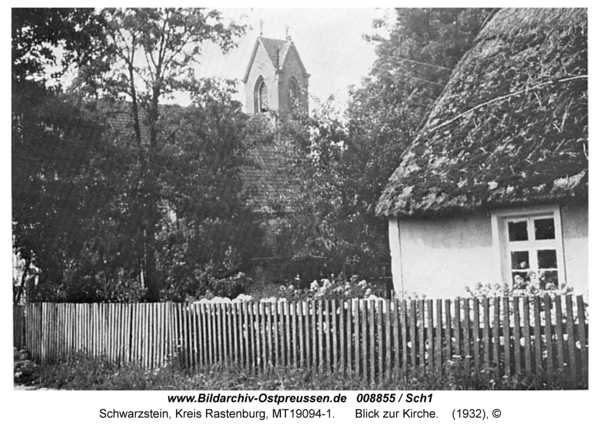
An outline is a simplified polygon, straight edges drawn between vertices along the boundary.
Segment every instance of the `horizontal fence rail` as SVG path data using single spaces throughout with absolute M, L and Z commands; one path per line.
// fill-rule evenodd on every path
M 311 368 L 323 372 L 337 371 L 352 372 L 373 381 L 426 372 L 441 374 L 453 371 L 474 375 L 487 371 L 500 378 L 518 375 L 551 377 L 559 374 L 573 385 L 588 386 L 588 326 L 584 298 L 567 295 L 554 297 L 472 298 L 449 300 L 330 300 L 193 304 L 162 303 L 152 304 L 71 304 L 37 303 L 15 308 L 15 343 L 21 337 L 27 349 L 40 361 L 64 358 L 73 353 L 83 353 L 91 357 L 101 357 L 115 363 L 135 363 L 148 368 L 160 367 L 175 359 L 187 368 L 198 371 L 216 365 L 237 365 L 258 373 L 277 367 Z

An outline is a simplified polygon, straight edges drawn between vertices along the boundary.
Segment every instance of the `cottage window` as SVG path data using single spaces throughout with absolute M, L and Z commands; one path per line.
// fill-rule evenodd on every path
M 531 284 L 542 288 L 555 287 L 564 283 L 564 263 L 560 214 L 558 207 L 547 207 L 527 210 L 500 211 L 493 214 L 492 218 L 495 244 L 498 249 L 503 281 L 516 288 L 524 288 Z

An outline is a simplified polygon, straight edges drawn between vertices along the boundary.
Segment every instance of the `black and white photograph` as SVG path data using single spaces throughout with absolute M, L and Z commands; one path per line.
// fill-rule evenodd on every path
M 553 395 L 586 395 L 590 387 L 589 271 L 589 186 L 588 7 L 501 8 L 495 7 L 344 7 L 333 8 L 166 7 L 97 8 L 11 7 L 11 186 L 13 395 L 27 397 L 71 391 L 161 391 L 144 408 L 105 397 L 78 421 L 123 424 L 145 418 L 203 424 L 256 424 L 359 422 L 366 419 L 438 422 L 476 419 L 517 423 L 507 403 L 441 402 L 455 391 L 509 391 L 523 396 L 511 406 L 524 413 L 533 391 L 560 391 Z

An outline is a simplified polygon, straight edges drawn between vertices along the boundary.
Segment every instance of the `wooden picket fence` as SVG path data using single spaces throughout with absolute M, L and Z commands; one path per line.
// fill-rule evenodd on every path
M 25 315 L 24 306 L 13 306 L 13 343 L 14 347 L 20 350 L 26 346 L 25 341 Z
M 588 386 L 588 327 L 584 298 L 568 296 L 439 300 L 321 300 L 294 302 L 258 302 L 203 304 L 158 303 L 154 304 L 72 304 L 34 303 L 25 306 L 23 328 L 25 345 L 37 360 L 61 359 L 78 351 L 92 357 L 101 357 L 115 363 L 136 363 L 148 368 L 159 367 L 175 359 L 189 369 L 199 371 L 215 365 L 237 365 L 258 373 L 277 367 L 313 368 L 318 371 L 349 371 L 374 381 L 425 371 L 436 373 L 456 371 L 474 375 L 480 371 L 487 371 L 498 377 L 517 375 L 560 376 L 572 386 Z M 20 311 L 15 308 L 15 322 Z

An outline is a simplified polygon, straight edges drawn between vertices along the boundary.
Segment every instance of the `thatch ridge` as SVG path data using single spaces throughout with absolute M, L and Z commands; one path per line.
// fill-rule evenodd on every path
M 476 44 L 461 60 L 423 128 L 403 157 L 380 199 L 377 211 L 380 215 L 425 216 L 529 204 L 541 204 L 570 201 L 587 201 L 588 179 L 587 10 L 583 9 L 505 9 L 499 11 L 489 22 L 478 37 Z

